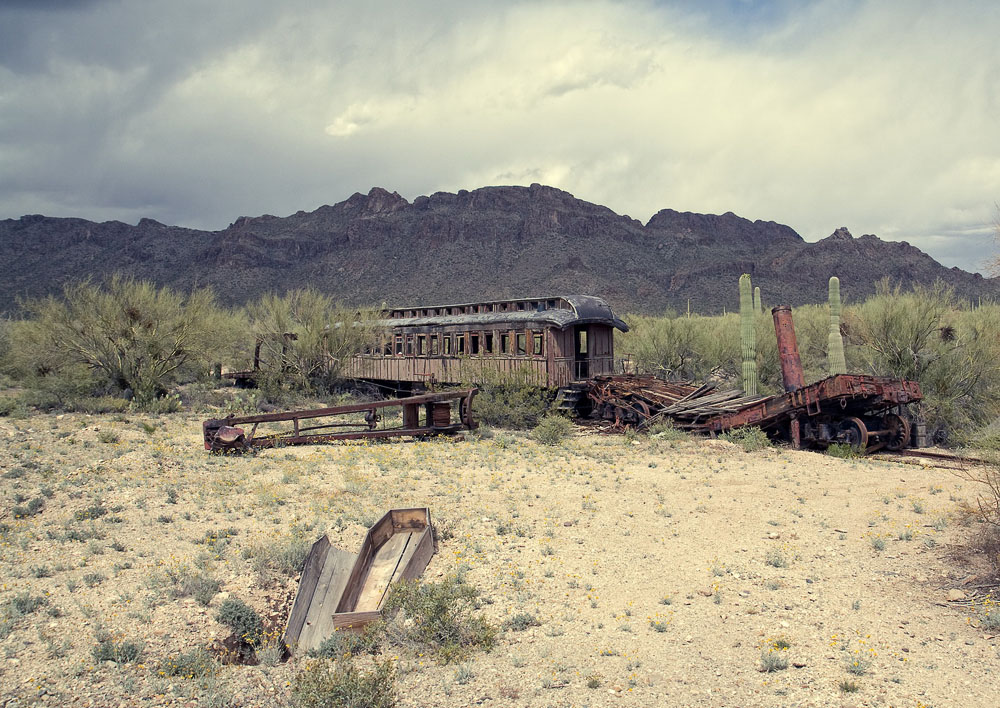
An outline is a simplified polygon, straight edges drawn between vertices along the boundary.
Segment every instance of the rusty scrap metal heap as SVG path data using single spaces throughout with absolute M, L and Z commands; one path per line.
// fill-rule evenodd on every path
M 741 390 L 716 391 L 714 386 L 664 382 L 651 377 L 621 376 L 596 378 L 591 384 L 589 394 L 594 403 L 595 415 L 613 421 L 616 428 L 627 426 L 646 427 L 657 421 L 668 420 L 677 428 L 713 435 L 746 426 L 758 426 L 772 437 L 790 442 L 794 448 L 812 447 L 825 448 L 832 444 L 846 444 L 863 453 L 884 449 L 895 451 L 911 446 L 912 420 L 905 407 L 922 399 L 920 387 L 915 381 L 851 374 L 834 375 L 809 385 L 805 384 L 790 308 L 782 305 L 772 310 L 777 338 L 785 393 L 771 396 L 744 396 Z

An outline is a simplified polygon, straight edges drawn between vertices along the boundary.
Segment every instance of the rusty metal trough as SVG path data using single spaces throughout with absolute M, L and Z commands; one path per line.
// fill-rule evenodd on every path
M 251 449 L 355 439 L 383 439 L 406 436 L 416 437 L 454 433 L 463 429 L 472 430 L 478 427 L 472 416 L 472 401 L 478 389 L 440 392 L 404 398 L 316 409 L 210 419 L 203 422 L 204 447 L 214 452 L 237 452 Z M 259 425 L 291 421 L 291 429 L 258 434 Z M 401 408 L 401 425 L 387 425 L 384 415 Z

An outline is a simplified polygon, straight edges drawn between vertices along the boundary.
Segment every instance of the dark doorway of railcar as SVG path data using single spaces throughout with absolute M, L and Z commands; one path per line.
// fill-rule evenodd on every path
M 588 334 L 586 326 L 578 326 L 574 328 L 574 347 L 575 379 L 587 379 L 590 375 L 589 367 L 588 344 Z

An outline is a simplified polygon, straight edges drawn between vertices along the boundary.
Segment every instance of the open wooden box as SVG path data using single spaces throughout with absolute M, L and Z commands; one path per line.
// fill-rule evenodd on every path
M 347 629 L 357 631 L 380 617 L 380 611 L 392 583 L 400 579 L 411 580 L 422 574 L 434 552 L 430 514 L 427 508 L 391 509 L 370 528 L 357 555 L 334 548 L 326 535 L 315 542 L 306 559 L 299 586 L 284 634 L 284 643 L 293 654 L 316 648 L 335 631 Z

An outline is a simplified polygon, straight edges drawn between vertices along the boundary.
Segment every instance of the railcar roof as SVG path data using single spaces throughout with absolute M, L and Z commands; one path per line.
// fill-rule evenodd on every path
M 617 317 L 606 302 L 598 297 L 577 295 L 519 298 L 470 303 L 398 308 L 392 308 L 393 311 L 455 308 L 529 301 L 545 303 L 552 300 L 563 300 L 572 308 L 545 308 L 515 311 L 468 313 L 412 317 L 397 317 L 379 320 L 378 324 L 389 327 L 405 327 L 511 323 L 553 326 L 562 329 L 579 324 L 604 324 L 615 327 L 622 331 L 629 331 L 626 323 Z

